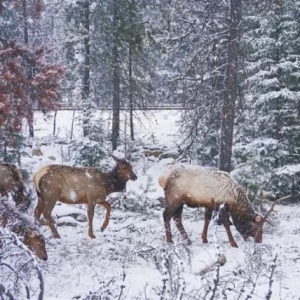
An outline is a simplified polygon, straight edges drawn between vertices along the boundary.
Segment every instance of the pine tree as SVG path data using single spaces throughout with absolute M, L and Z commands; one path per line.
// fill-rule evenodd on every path
M 240 57 L 239 46 L 242 1 L 198 1 L 192 5 L 187 1 L 170 1 L 167 7 L 165 22 L 165 51 L 168 56 L 166 60 L 168 73 L 168 85 L 165 94 L 174 102 L 187 106 L 187 110 L 183 114 L 181 130 L 184 140 L 181 144 L 182 151 L 188 153 L 202 164 L 215 166 L 219 163 L 220 168 L 227 171 L 231 171 L 231 152 L 233 133 L 235 104 L 238 100 L 239 94 L 239 88 L 238 74 L 240 70 L 239 61 Z
M 152 88 L 150 82 L 152 74 L 149 56 L 149 49 L 150 45 L 145 42 L 145 31 L 142 6 L 142 1 L 130 0 L 112 0 L 104 2 L 97 3 L 97 19 L 95 19 L 95 36 L 92 47 L 94 50 L 93 58 L 95 62 L 94 76 L 92 80 L 96 84 L 92 84 L 95 88 L 96 101 L 103 106 L 110 106 L 113 108 L 112 123 L 112 148 L 116 149 L 120 142 L 123 127 L 120 121 L 120 111 L 121 107 L 126 107 L 129 112 L 131 139 L 134 139 L 133 121 L 134 115 L 133 107 L 141 107 L 147 105 L 152 94 L 151 93 Z
M 248 34 L 251 38 L 246 45 L 249 51 L 247 59 L 248 81 L 250 85 L 252 97 L 249 93 L 249 123 L 253 125 L 244 131 L 245 137 L 237 146 L 235 154 L 239 176 L 247 183 L 254 195 L 262 184 L 269 183 L 266 188 L 273 190 L 276 195 L 289 194 L 293 188 L 291 182 L 299 179 L 295 173 L 299 172 L 295 168 L 293 173 L 288 165 L 297 163 L 299 159 L 300 120 L 299 116 L 299 85 L 300 75 L 298 62 L 300 58 L 299 43 L 299 3 L 287 0 L 279 3 L 275 3 L 262 14 L 255 12 L 252 17 L 252 27 Z M 245 167 L 251 165 L 252 181 L 249 177 L 249 167 Z

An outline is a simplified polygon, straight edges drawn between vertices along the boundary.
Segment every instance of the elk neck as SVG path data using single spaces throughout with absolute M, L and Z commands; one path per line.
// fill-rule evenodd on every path
M 111 171 L 103 174 L 104 178 L 104 184 L 107 194 L 107 195 L 114 192 L 121 192 L 125 190 L 126 184 L 127 181 L 123 179 L 120 178 L 119 173 L 117 168 L 115 168 Z
M 246 195 L 246 193 L 243 189 L 239 189 L 237 198 L 235 202 L 228 204 L 228 208 L 234 224 L 236 228 L 243 236 L 251 229 L 249 225 L 253 220 L 255 216 L 255 213 Z

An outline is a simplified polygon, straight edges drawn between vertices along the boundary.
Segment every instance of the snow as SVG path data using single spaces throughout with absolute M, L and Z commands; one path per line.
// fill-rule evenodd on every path
M 74 190 L 70 189 L 69 193 L 70 201 L 71 199 L 74 203 L 76 201 L 77 197 L 76 192 Z
M 288 174 L 286 175 L 300 173 L 300 164 L 296 164 L 294 165 L 287 165 L 277 170 L 276 169 L 276 174 Z
M 215 280 L 218 275 L 222 284 L 217 288 L 226 294 L 229 299 L 246 299 L 246 295 L 252 295 L 252 299 L 265 299 L 272 281 L 272 299 L 300 299 L 299 285 L 300 279 L 300 214 L 298 205 L 276 205 L 276 212 L 272 220 L 277 226 L 264 226 L 263 244 L 255 245 L 252 240 L 245 242 L 232 225 L 232 231 L 239 248 L 230 247 L 224 228 L 211 222 L 208 233 L 208 244 L 203 244 L 200 237 L 203 225 L 203 213 L 201 209 L 184 208 L 183 223 L 193 244 L 189 247 L 183 243 L 175 226 L 171 224 L 174 238 L 174 245 L 166 245 L 164 239 L 163 208 L 159 206 L 145 206 L 143 211 L 135 212 L 113 206 L 109 225 L 105 231 L 101 233 L 101 226 L 104 220 L 105 210 L 99 206 L 95 208 L 94 227 L 95 239 L 89 238 L 87 222 L 80 222 L 81 226 L 58 226 L 61 239 L 54 239 L 48 227 L 42 224 L 41 229 L 47 240 L 48 262 L 39 262 L 43 271 L 45 287 L 45 300 L 68 300 L 89 295 L 90 292 L 100 291 L 104 299 L 180 299 L 169 291 L 162 295 L 164 283 L 173 281 L 173 289 L 180 287 L 185 293 L 184 299 L 210 299 L 212 291 L 206 293 L 208 285 L 213 288 Z M 179 114 L 172 111 L 154 111 L 146 116 L 139 112 L 139 121 L 137 126 L 136 141 L 142 141 L 145 145 L 176 152 L 177 135 Z M 127 184 L 127 194 L 133 193 L 141 207 L 147 199 L 147 204 L 156 202 L 164 194 L 158 183 L 158 179 L 165 169 L 174 162 L 173 158 L 161 159 L 152 157 L 148 158 L 141 154 L 139 159 L 131 163 L 139 179 Z M 24 158 L 23 165 L 33 173 L 47 163 L 68 163 L 64 158 L 67 146 L 51 142 L 46 145 L 40 145 L 43 155 Z M 40 141 L 48 136 L 50 142 L 53 129 L 52 113 L 46 120 L 40 113 L 35 115 L 35 138 Z M 73 111 L 59 111 L 57 115 L 57 139 L 70 137 Z M 86 214 L 86 207 L 79 205 L 57 205 L 52 214 L 68 222 L 72 219 L 63 216 L 77 212 Z M 74 125 L 74 138 L 80 138 L 81 134 L 80 119 L 76 119 Z M 214 265 L 220 253 L 226 256 L 226 264 L 219 268 Z M 109 129 L 111 117 L 108 111 L 101 115 Z M 199 272 L 209 266 L 210 271 L 202 276 Z M 113 196 L 126 203 L 119 193 Z M 276 268 L 273 276 L 270 280 L 272 267 Z M 55 161 L 48 157 L 55 156 Z

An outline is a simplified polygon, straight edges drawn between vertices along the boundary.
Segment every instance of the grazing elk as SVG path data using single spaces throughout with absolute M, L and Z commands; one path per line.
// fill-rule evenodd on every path
M 13 202 L 6 197 L 0 197 L 0 225 L 7 228 L 21 238 L 22 242 L 38 257 L 43 260 L 47 261 L 47 254 L 45 244 L 45 240 L 43 236 L 39 231 L 36 225 L 34 225 L 28 217 L 24 214 L 19 211 L 15 206 Z
M 126 159 L 119 159 L 113 156 L 116 162 L 116 166 L 109 172 L 105 173 L 96 168 L 90 167 L 83 168 L 60 165 L 50 165 L 42 167 L 38 172 L 34 174 L 33 180 L 38 196 L 38 203 L 34 213 L 36 219 L 38 220 L 42 213 L 55 238 L 60 238 L 60 236 L 55 228 L 51 213 L 57 201 L 68 204 L 87 204 L 88 225 L 89 227 L 88 234 L 91 238 L 95 238 L 93 231 L 93 220 L 95 205 L 98 204 L 103 206 L 106 210 L 106 214 L 104 222 L 101 228 L 102 232 L 106 228 L 109 222 L 111 207 L 109 203 L 105 201 L 107 195 L 111 193 L 124 191 L 128 180 L 137 180 L 137 175 L 133 172 L 131 164 Z
M 247 198 L 245 190 L 240 186 L 236 182 L 228 173 L 213 169 L 198 166 L 184 165 L 171 168 L 162 175 L 159 179 L 160 186 L 164 189 L 166 206 L 163 214 L 166 238 L 167 242 L 172 243 L 172 237 L 170 223 L 171 218 L 173 218 L 178 229 L 183 238 L 190 244 L 191 242 L 188 237 L 182 224 L 182 213 L 184 204 L 190 207 L 205 207 L 205 220 L 202 235 L 203 243 L 207 243 L 207 231 L 213 209 L 220 206 L 219 217 L 219 222 L 223 224 L 226 230 L 230 243 L 232 247 L 238 247 L 230 231 L 230 226 L 229 215 L 231 215 L 234 224 L 238 232 L 242 235 L 245 240 L 249 237 L 253 237 L 255 242 L 262 243 L 262 228 L 269 215 L 273 210 L 275 203 L 282 199 L 276 200 L 264 217 L 254 211 L 250 203 Z
M 27 192 L 20 172 L 15 165 L 7 163 L 0 163 L 0 195 L 4 196 L 8 196 L 9 193 L 11 193 L 16 204 L 16 206 L 21 206 L 25 209 L 29 208 L 30 202 L 30 198 Z

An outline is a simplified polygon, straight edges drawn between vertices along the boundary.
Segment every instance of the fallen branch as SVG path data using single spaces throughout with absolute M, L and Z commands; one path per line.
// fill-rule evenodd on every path
M 203 269 L 199 272 L 194 275 L 198 275 L 202 276 L 209 272 L 214 270 L 216 266 L 223 266 L 226 262 L 226 258 L 224 254 L 221 254 L 218 258 L 216 262 L 214 262 Z

